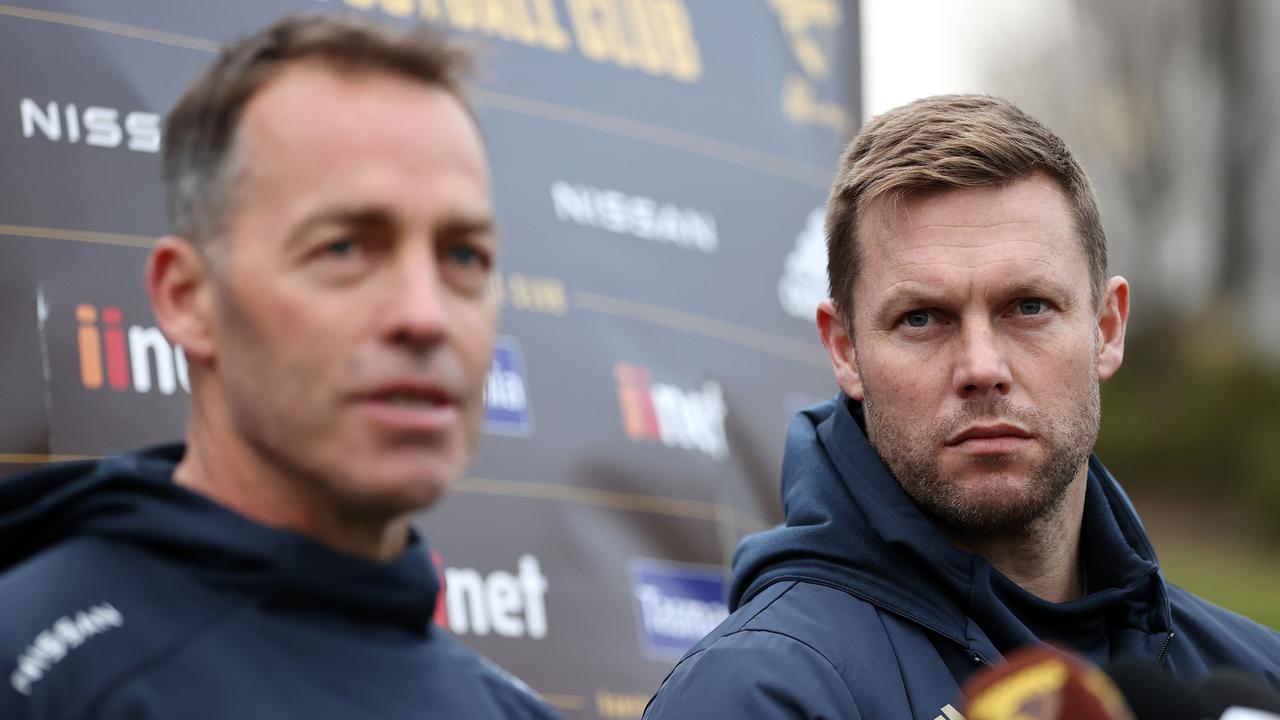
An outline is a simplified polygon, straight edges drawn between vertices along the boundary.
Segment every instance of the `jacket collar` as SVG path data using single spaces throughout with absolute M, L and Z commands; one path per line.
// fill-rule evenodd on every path
M 84 463 L 56 466 L 0 483 L 0 570 L 67 538 L 92 535 L 125 543 L 168 560 L 199 581 L 232 592 L 257 596 L 263 604 L 355 616 L 380 624 L 403 627 L 419 634 L 428 634 L 440 584 L 424 541 L 415 531 L 405 552 L 388 562 L 377 562 L 335 551 L 297 533 L 261 525 L 171 481 L 173 471 L 186 449 L 177 443 Z
M 1117 483 L 1097 459 L 1090 457 L 1082 542 L 1090 580 L 1089 595 L 1073 602 L 1056 604 L 1044 601 L 1022 590 L 981 558 L 952 545 L 910 499 L 871 447 L 855 415 L 861 413 L 860 405 L 843 395 L 799 414 L 790 428 L 783 468 L 784 525 L 746 539 L 735 553 L 730 601 L 734 608 L 771 583 L 790 578 L 834 586 L 988 656 L 1041 638 L 1048 627 L 1070 636 L 1102 631 L 1115 639 L 1119 627 L 1131 629 L 1144 647 L 1152 644 L 1147 636 L 1168 630 L 1171 620 L 1167 593 L 1152 549 L 1134 509 Z

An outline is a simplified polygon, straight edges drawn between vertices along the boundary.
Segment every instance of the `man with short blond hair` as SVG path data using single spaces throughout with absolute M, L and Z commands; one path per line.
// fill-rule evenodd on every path
M 817 308 L 817 325 L 841 393 L 832 401 L 800 412 L 790 428 L 782 474 L 785 525 L 744 540 L 735 552 L 729 618 L 693 648 L 672 671 L 645 713 L 650 720 L 682 717 L 955 719 L 960 685 L 970 674 L 1022 646 L 1045 643 L 1068 647 L 1100 665 L 1125 656 L 1145 657 L 1189 683 L 1219 665 L 1236 666 L 1280 684 L 1280 635 L 1165 582 L 1132 504 L 1092 451 L 1100 424 L 1099 384 L 1121 368 L 1130 289 L 1123 277 L 1107 277 L 1106 243 L 1089 180 L 1059 137 L 1007 101 L 981 96 L 945 96 L 920 100 L 873 119 L 848 147 L 828 201 L 828 269 L 831 297 Z
M 179 101 L 167 121 L 164 170 L 173 234 L 158 241 L 146 265 L 146 286 L 158 323 L 188 361 L 192 398 L 186 442 L 48 470 L 0 483 L 0 655 L 17 659 L 0 694 L 3 718 L 550 718 L 554 715 L 529 689 L 431 624 L 440 582 L 410 515 L 435 503 L 471 460 L 483 415 L 482 395 L 498 319 L 490 275 L 498 249 L 484 145 L 458 84 L 465 57 L 429 32 L 398 34 L 352 20 L 296 17 L 283 20 L 230 47 Z

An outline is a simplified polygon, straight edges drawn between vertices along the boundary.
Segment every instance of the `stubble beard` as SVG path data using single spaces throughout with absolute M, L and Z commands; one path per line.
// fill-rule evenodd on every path
M 923 429 L 909 418 L 896 417 L 876 402 L 873 389 L 864 382 L 864 410 L 868 440 L 896 479 L 920 509 L 935 522 L 960 536 L 985 536 L 1023 533 L 1061 506 L 1067 491 L 1085 464 L 1096 441 L 1100 425 L 1100 399 L 1098 378 L 1094 371 L 1075 409 L 1058 417 L 1035 409 L 1019 408 L 1003 397 L 990 397 L 966 403 L 958 414 L 935 420 Z M 960 479 L 942 473 L 940 452 L 948 439 L 972 423 L 992 420 L 1016 423 L 1034 433 L 1045 453 L 1043 459 L 1021 477 L 999 484 L 1016 490 L 997 494 L 989 487 L 972 487 Z M 969 469 L 1008 476 L 1016 472 L 1005 455 L 968 457 Z

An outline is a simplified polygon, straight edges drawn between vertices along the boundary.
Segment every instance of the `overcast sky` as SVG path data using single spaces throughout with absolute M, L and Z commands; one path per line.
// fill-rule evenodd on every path
M 999 62 L 1002 56 L 1015 57 L 1021 54 L 1013 52 L 1024 44 L 1042 42 L 1046 35 L 1065 25 L 1071 11 L 1064 0 L 860 0 L 863 68 L 863 111 L 865 119 L 915 99 L 932 94 L 992 91 L 983 81 L 982 67 Z

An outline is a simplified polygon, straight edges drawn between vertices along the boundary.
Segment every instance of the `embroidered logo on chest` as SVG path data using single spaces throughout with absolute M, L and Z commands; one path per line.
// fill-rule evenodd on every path
M 102 603 L 56 620 L 47 628 L 38 634 L 17 659 L 15 668 L 10 677 L 11 686 L 22 695 L 30 695 L 34 684 L 40 681 L 51 668 L 61 661 L 71 652 L 92 638 L 124 625 L 124 616 L 109 603 Z

